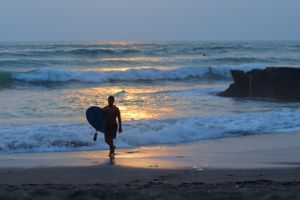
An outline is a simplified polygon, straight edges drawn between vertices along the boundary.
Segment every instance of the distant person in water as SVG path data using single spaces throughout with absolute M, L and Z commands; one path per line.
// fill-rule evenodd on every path
M 113 96 L 109 96 L 108 99 L 108 105 L 103 108 L 106 114 L 106 118 L 107 120 L 105 130 L 105 142 L 109 145 L 110 149 L 109 157 L 113 157 L 115 154 L 115 147 L 112 140 L 116 138 L 117 130 L 118 128 L 120 134 L 122 131 L 122 127 L 121 116 L 119 108 L 114 105 L 114 98 Z M 118 124 L 116 120 L 116 119 L 118 119 Z

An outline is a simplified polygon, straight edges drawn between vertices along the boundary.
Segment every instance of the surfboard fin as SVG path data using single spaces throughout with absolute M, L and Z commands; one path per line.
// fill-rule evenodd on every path
M 93 140 L 96 141 L 97 139 L 97 130 L 94 135 L 94 136 Z

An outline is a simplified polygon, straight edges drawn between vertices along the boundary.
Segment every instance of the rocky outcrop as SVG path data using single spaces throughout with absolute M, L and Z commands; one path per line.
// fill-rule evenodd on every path
M 265 69 L 255 69 L 245 73 L 245 72 L 238 70 L 232 70 L 231 72 L 234 82 L 229 87 L 229 88 L 218 94 L 222 96 L 233 97 L 256 97 L 269 98 L 291 100 L 300 100 L 300 68 L 277 67 L 270 67 Z

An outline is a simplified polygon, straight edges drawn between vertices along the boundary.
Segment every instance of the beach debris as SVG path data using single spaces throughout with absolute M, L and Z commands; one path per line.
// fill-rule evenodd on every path
M 184 158 L 184 156 L 176 156 L 176 158 Z
M 150 168 L 157 168 L 159 166 L 157 165 L 149 165 Z
M 135 150 L 131 151 L 127 151 L 126 153 L 131 154 L 135 153 L 139 153 L 139 151 Z
M 203 171 L 203 168 L 194 166 L 193 169 L 194 170 L 199 171 Z

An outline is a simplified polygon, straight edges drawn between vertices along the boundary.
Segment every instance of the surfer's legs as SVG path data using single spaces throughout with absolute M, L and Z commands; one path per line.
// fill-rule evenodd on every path
M 108 133 L 105 133 L 105 141 L 109 146 L 111 143 L 110 138 Z
M 109 156 L 113 156 L 114 154 L 115 147 L 113 143 L 113 136 L 112 138 L 111 134 L 107 133 L 105 133 L 105 142 L 109 145 L 110 149 L 110 151 Z
M 115 152 L 115 147 L 113 143 L 113 139 L 116 138 L 117 129 L 117 125 L 115 126 L 107 126 L 105 130 L 105 142 L 109 145 L 110 149 L 109 157 L 110 156 L 114 156 Z

